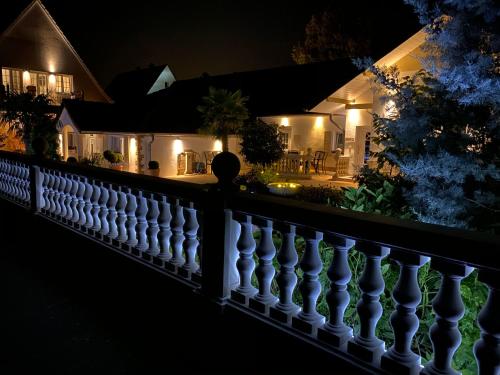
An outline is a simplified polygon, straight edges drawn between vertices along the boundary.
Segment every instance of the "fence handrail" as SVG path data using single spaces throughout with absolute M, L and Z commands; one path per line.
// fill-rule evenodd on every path
M 457 261 L 481 268 L 500 270 L 500 236 L 484 233 L 465 230 L 372 214 L 341 209 L 318 204 L 303 202 L 286 198 L 241 192 L 232 193 L 228 197 L 228 207 L 234 210 L 240 211 L 312 228 L 322 231 L 332 232 L 347 237 L 366 240 L 392 247 L 400 248 L 426 255 Z M 167 191 L 171 194 L 190 200 L 201 206 L 210 196 L 209 185 L 203 185 L 108 169 L 37 158 L 23 154 L 0 151 L 0 156 L 44 168 L 56 169 L 67 173 L 90 176 L 94 179 L 159 193 Z
M 353 211 L 285 198 L 255 194 L 241 193 L 231 195 L 229 207 L 234 210 L 282 221 L 323 231 L 333 232 L 346 237 L 374 242 L 391 247 L 397 247 L 429 256 L 438 257 L 465 263 L 481 268 L 500 270 L 500 236 L 489 234 L 395 218 L 374 214 Z
M 133 189 L 135 188 L 157 193 L 161 193 L 167 191 L 172 195 L 176 195 L 183 198 L 192 200 L 197 203 L 203 200 L 202 195 L 208 191 L 208 186 L 201 184 L 194 184 L 186 182 L 145 175 L 122 171 L 118 171 L 106 168 L 97 167 L 38 158 L 28 155 L 3 151 L 0 151 L 0 158 L 2 157 L 32 165 L 36 165 L 42 168 L 56 169 L 62 172 L 78 175 L 89 176 L 96 180 L 128 186 Z

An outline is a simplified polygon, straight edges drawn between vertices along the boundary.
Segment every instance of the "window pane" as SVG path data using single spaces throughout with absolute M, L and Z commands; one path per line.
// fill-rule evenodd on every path
M 71 81 L 70 77 L 66 76 L 63 76 L 63 91 L 66 93 L 70 93 L 71 91 Z
M 38 94 L 47 94 L 47 76 L 43 74 L 38 74 L 38 83 L 37 88 Z
M 21 72 L 16 70 L 12 70 L 12 90 L 17 92 L 21 92 Z
M 58 75 L 57 77 L 56 75 L 56 92 L 63 92 L 62 76 Z
M 2 69 L 2 83 L 5 87 L 10 86 L 10 73 L 9 69 Z
M 30 85 L 32 86 L 36 86 L 37 80 L 37 74 L 35 73 L 30 73 Z

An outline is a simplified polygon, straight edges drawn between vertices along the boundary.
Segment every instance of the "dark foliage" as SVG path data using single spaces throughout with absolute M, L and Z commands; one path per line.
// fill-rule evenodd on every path
M 259 119 L 256 119 L 247 123 L 241 128 L 240 133 L 242 139 L 241 146 L 241 152 L 248 163 L 255 165 L 267 166 L 277 161 L 283 156 L 284 148 L 282 143 L 279 138 L 278 125 L 274 124 L 269 124 Z

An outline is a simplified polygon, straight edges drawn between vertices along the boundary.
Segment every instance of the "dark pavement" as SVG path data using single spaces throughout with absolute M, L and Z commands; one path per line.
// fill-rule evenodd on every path
M 43 219 L 31 216 L 21 209 L 0 199 L 0 332 L 1 336 L 0 357 L 0 374 L 26 374 L 33 373 L 62 374 L 266 374 L 334 374 L 355 373 L 344 369 L 331 356 L 252 319 L 233 314 L 219 315 L 203 300 L 188 289 L 160 274 Z

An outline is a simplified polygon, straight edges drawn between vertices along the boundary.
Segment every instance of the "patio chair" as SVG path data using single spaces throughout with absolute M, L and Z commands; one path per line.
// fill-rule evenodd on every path
M 221 151 L 205 151 L 203 152 L 205 160 L 205 164 L 207 172 L 208 174 L 208 169 L 210 166 L 210 174 L 212 174 L 212 167 L 211 167 L 214 157 Z
M 312 166 L 314 167 L 316 175 L 317 174 L 319 174 L 320 168 L 324 175 L 325 171 L 325 168 L 326 152 L 322 151 L 316 151 L 313 158 L 312 162 Z

